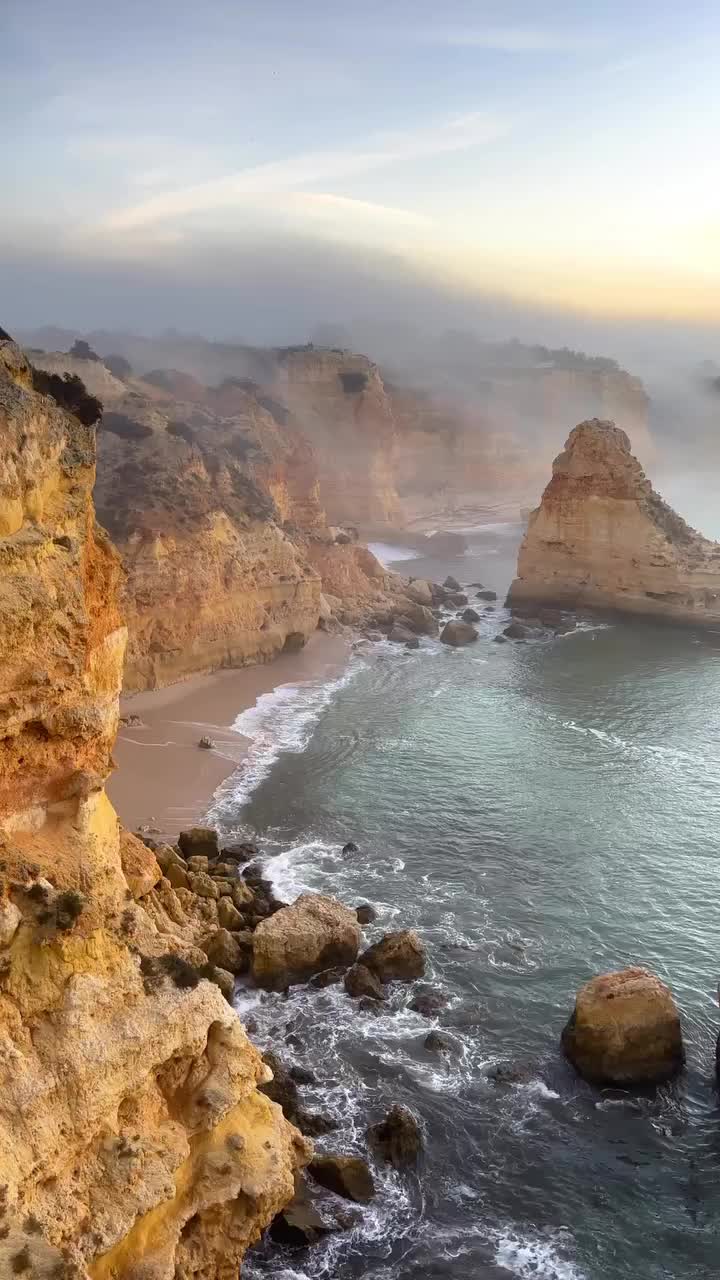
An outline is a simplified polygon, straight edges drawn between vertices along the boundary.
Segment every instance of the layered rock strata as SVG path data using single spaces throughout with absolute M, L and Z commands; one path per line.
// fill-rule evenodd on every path
M 519 553 L 517 576 L 509 591 L 508 602 L 513 608 L 532 612 L 537 606 L 554 606 L 569 609 L 598 609 L 665 619 L 679 623 L 714 624 L 720 620 L 720 546 L 697 533 L 656 494 L 632 452 L 628 436 L 611 422 L 593 420 L 579 424 L 571 433 L 562 452 L 554 461 L 552 478 L 537 509 L 529 517 L 528 528 Z
M 0 705 L 2 756 L 0 795 L 0 1276 L 30 1274 L 38 1280 L 191 1280 L 234 1280 L 245 1249 L 293 1194 L 295 1169 L 309 1157 L 307 1144 L 258 1088 L 270 1074 L 217 986 L 198 977 L 192 927 L 152 854 L 130 836 L 123 837 L 104 790 L 117 723 L 125 634 L 117 606 L 120 561 L 93 517 L 94 431 L 31 390 L 31 369 L 17 348 L 3 340 L 0 344 L 0 426 L 3 442 L 0 482 Z

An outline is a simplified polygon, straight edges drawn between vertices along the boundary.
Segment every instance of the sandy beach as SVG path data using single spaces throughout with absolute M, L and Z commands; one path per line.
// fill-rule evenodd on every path
M 142 726 L 121 726 L 114 754 L 118 768 L 109 781 L 107 790 L 123 824 L 131 830 L 150 828 L 161 835 L 174 838 L 180 830 L 202 818 L 217 787 L 240 765 L 247 751 L 247 739 L 231 728 L 239 713 L 255 705 L 258 698 L 281 685 L 332 678 L 342 670 L 350 650 L 346 639 L 317 632 L 300 653 L 280 656 L 271 663 L 196 677 L 162 689 L 135 694 L 122 699 L 121 715 L 139 717 Z M 215 750 L 200 749 L 197 742 L 206 734 L 215 744 Z

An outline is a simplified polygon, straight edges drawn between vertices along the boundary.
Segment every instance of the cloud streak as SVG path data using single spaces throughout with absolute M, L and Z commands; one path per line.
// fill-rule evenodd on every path
M 571 52 L 586 52 L 598 48 L 598 39 L 591 34 L 517 26 L 499 26 L 475 28 L 437 28 L 422 34 L 420 38 L 423 42 L 465 48 L 475 48 L 511 54 Z
M 313 183 L 349 177 L 381 169 L 393 164 L 466 150 L 491 142 L 509 132 L 509 123 L 489 113 L 474 112 L 421 130 L 377 135 L 372 146 L 365 149 L 310 151 L 248 168 L 219 178 L 174 189 L 109 213 L 104 220 L 104 229 L 112 231 L 130 231 L 166 220 L 229 207 L 251 197 L 291 191 Z

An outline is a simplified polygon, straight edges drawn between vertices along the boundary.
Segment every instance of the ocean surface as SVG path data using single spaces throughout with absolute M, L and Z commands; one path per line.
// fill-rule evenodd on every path
M 378 1195 L 351 1230 L 301 1254 L 255 1251 L 244 1267 L 245 1278 L 421 1280 L 658 1280 L 670 1277 L 703 1280 L 720 1274 L 720 1108 L 713 1078 L 720 952 L 720 635 L 624 623 L 588 625 L 570 636 L 520 644 L 492 643 L 508 619 L 500 605 L 483 616 L 480 641 L 456 652 L 428 639 L 413 654 L 384 642 L 361 645 L 336 681 L 280 688 L 239 717 L 235 726 L 252 739 L 249 759 L 216 797 L 213 816 L 226 830 L 256 837 L 277 891 L 289 900 L 305 889 L 334 894 L 350 905 L 371 901 L 380 917 L 365 933 L 372 941 L 391 928 L 414 927 L 427 945 L 430 981 L 449 996 L 448 1008 L 430 1021 L 406 1008 L 413 989 L 397 985 L 382 1016 L 362 1013 L 340 988 L 293 988 L 288 998 L 242 990 L 237 1007 L 258 1019 L 256 1041 L 315 1071 L 318 1083 L 302 1091 L 308 1107 L 334 1112 L 341 1127 L 316 1143 L 320 1149 L 366 1153 L 365 1129 L 399 1100 L 421 1120 L 426 1147 L 422 1168 L 408 1176 L 375 1166 Z M 682 1011 L 689 1066 L 677 1083 L 641 1094 L 588 1087 L 561 1058 L 558 1040 L 578 987 L 594 974 L 630 964 L 646 964 L 671 985 Z M 482 583 L 503 593 L 512 575 L 519 529 L 498 524 L 470 532 L 470 552 L 450 561 L 406 559 L 392 546 L 380 552 L 404 573 Z M 439 1056 L 423 1046 L 434 1026 L 452 1036 L 454 1053 Z M 516 1084 L 492 1079 L 498 1065 L 518 1070 Z M 349 839 L 360 852 L 341 855 Z

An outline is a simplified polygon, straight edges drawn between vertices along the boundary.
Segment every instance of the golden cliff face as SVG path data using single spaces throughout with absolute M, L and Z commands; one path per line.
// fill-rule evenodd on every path
M 648 422 L 648 398 L 639 380 L 621 371 L 521 367 L 493 373 L 465 394 L 438 393 L 393 385 L 389 394 L 396 427 L 395 473 L 399 495 L 407 518 L 498 503 L 499 499 L 508 505 L 525 506 L 542 482 L 553 454 L 557 420 L 576 421 L 585 417 L 615 418 L 628 431 L 647 457 L 652 453 Z
M 243 1251 L 293 1193 L 293 1169 L 306 1158 L 305 1142 L 255 1086 L 269 1074 L 219 990 L 176 960 L 193 938 L 176 909 L 172 927 L 158 907 L 171 893 L 147 849 L 121 832 L 102 785 L 111 765 L 125 637 L 117 606 L 119 560 L 93 519 L 94 433 L 32 390 L 29 368 L 16 346 L 0 345 L 0 427 L 4 442 L 0 484 L 0 673 L 3 728 L 0 804 L 0 1275 L 29 1274 L 36 1280 L 235 1280 Z
M 210 410 L 188 403 L 150 401 L 131 394 L 104 415 L 99 438 L 97 513 L 121 550 L 127 575 L 124 597 L 130 636 L 124 685 L 127 690 L 160 686 L 191 674 L 273 658 L 291 637 L 304 642 L 317 626 L 320 609 L 320 580 L 289 533 L 299 520 L 310 527 L 323 522 L 303 442 L 293 438 L 248 392 L 237 393 L 233 417 L 219 417 Z
M 275 381 L 276 392 L 292 412 L 313 448 L 318 462 L 321 501 L 331 524 L 348 523 L 369 526 L 403 524 L 403 514 L 396 487 L 395 474 L 396 431 L 391 405 L 377 366 L 364 356 L 341 351 L 300 349 L 281 353 Z
M 544 492 L 540 506 L 532 514 L 519 555 L 517 576 L 511 587 L 508 603 L 519 609 L 545 604 L 574 608 L 598 608 L 701 625 L 720 621 L 720 546 L 695 533 L 653 490 L 638 461 L 631 455 L 629 437 L 612 423 L 594 420 L 582 423 L 571 432 L 563 452 L 554 461 L 552 478 Z

